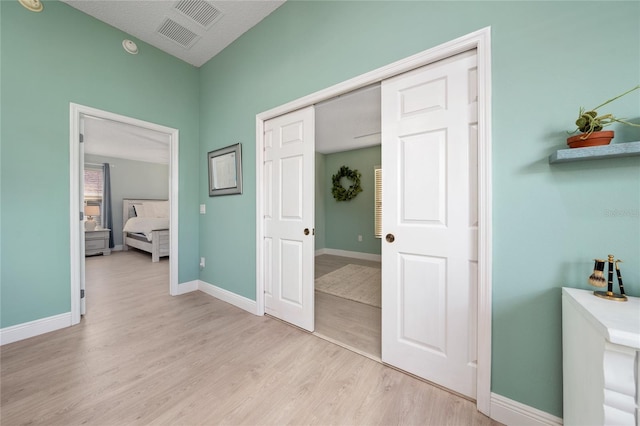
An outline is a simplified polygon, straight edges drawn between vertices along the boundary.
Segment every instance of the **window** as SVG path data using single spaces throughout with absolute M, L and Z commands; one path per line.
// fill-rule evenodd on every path
M 86 166 L 84 172 L 84 199 L 85 205 L 95 205 L 99 206 L 102 212 L 103 181 L 104 175 L 102 167 L 98 167 Z M 99 224 L 101 223 L 101 216 L 94 216 L 94 220 Z
M 374 169 L 375 191 L 374 205 L 375 217 L 375 238 L 382 238 L 382 171 L 380 166 L 376 166 Z

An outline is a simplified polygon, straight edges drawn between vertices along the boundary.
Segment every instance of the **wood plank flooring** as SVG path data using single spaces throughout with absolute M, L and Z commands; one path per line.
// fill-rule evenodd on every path
M 269 317 L 258 317 L 198 291 L 171 298 L 168 289 L 168 260 L 152 263 L 148 255 L 134 252 L 121 253 L 87 259 L 87 314 L 79 325 L 10 344 L 1 347 L 0 418 L 2 425 L 261 425 L 327 425 L 331 424 L 360 425 L 410 424 L 415 425 L 491 425 L 498 424 L 477 412 L 473 403 L 451 394 Z
M 373 306 L 345 299 L 328 294 L 316 291 L 315 318 L 315 334 L 349 348 L 360 354 L 367 356 L 380 362 L 381 354 L 381 309 Z M 315 257 L 315 279 L 349 264 L 356 264 L 381 269 L 381 262 L 370 261 L 331 255 L 321 255 Z

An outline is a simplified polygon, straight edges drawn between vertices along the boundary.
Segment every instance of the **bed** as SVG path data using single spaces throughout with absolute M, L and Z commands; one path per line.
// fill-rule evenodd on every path
M 152 262 L 159 262 L 160 258 L 170 256 L 169 209 L 169 203 L 167 200 L 145 199 L 123 199 L 123 251 L 126 251 L 130 248 L 135 248 L 150 253 L 152 258 Z

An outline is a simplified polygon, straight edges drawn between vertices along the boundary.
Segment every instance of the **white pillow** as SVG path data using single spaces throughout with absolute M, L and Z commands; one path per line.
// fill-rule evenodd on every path
M 144 217 L 163 218 L 169 218 L 169 205 L 168 201 L 159 201 L 157 202 L 145 202 L 143 210 L 144 210 Z
M 144 214 L 146 213 L 145 211 L 144 204 L 134 204 L 133 206 L 136 218 L 137 217 L 148 217 Z

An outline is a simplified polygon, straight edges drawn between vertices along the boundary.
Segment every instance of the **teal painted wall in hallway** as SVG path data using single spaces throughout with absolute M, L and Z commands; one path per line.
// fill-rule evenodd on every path
M 250 299 L 255 299 L 255 115 L 267 110 L 487 26 L 492 26 L 493 188 L 493 352 L 492 391 L 557 416 L 562 415 L 560 286 L 587 288 L 586 279 L 592 267 L 591 259 L 611 252 L 625 260 L 629 294 L 640 295 L 640 243 L 637 214 L 640 204 L 640 159 L 628 158 L 549 166 L 547 156 L 565 145 L 566 130 L 570 130 L 580 106 L 594 106 L 638 83 L 640 72 L 640 5 L 636 2 L 435 2 L 288 2 L 200 69 L 201 199 L 216 214 L 200 218 L 200 254 L 214 259 L 214 267 L 200 277 Z M 238 141 L 244 142 L 245 190 L 243 196 L 206 200 L 205 152 Z M 638 93 L 612 104 L 612 111 L 624 118 L 640 117 Z M 616 142 L 640 140 L 637 129 L 615 127 L 620 132 Z M 611 216 L 608 208 L 628 213 Z M 238 270 L 239 258 L 245 267 Z
M 326 186 L 325 181 L 326 175 L 325 171 L 326 155 L 316 152 L 315 157 L 315 232 L 315 250 L 323 249 L 326 248 L 326 241 L 325 232 L 326 228 L 325 199 L 324 187 Z
M 141 51 L 137 56 L 129 55 L 122 48 L 122 40 L 131 37 L 60 2 L 47 0 L 43 13 L 30 13 L 16 1 L 1 1 L 1 10 L 1 131 L 1 247 L 2 258 L 0 327 L 6 327 L 70 311 L 69 162 L 69 103 L 72 102 L 180 129 L 179 282 L 198 279 L 198 69 L 136 40 Z
M 381 255 L 381 240 L 374 237 L 375 228 L 374 207 L 375 188 L 374 183 L 374 167 L 381 164 L 381 146 L 360 149 L 325 155 L 325 178 L 322 184 L 322 190 L 325 200 L 325 230 L 326 248 Z M 358 170 L 361 174 L 361 186 L 363 191 L 351 200 L 339 202 L 334 199 L 331 193 L 332 185 L 332 178 L 344 164 L 352 170 Z M 358 242 L 358 235 L 362 235 L 362 242 Z M 345 188 L 350 182 L 346 181 L 344 184 Z

